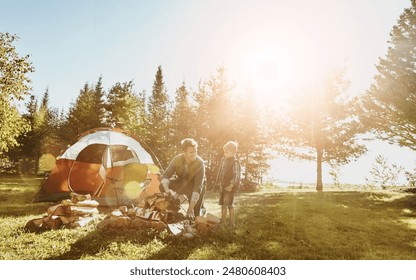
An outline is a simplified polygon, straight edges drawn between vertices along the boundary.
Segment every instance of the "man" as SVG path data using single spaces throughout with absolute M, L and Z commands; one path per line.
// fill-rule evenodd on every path
M 203 198 L 205 191 L 204 185 L 205 179 L 205 169 L 204 162 L 197 154 L 198 143 L 194 139 L 186 138 L 181 141 L 181 147 L 182 153 L 174 157 L 165 171 L 162 176 L 161 187 L 161 191 L 168 192 L 185 195 L 189 201 L 189 205 L 187 211 L 187 217 L 192 219 L 196 216 L 201 216 L 200 212 Z M 175 174 L 176 176 L 175 180 L 170 180 Z

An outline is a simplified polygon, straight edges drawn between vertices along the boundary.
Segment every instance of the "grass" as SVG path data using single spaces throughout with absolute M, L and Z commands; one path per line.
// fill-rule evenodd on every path
M 53 259 L 119 259 L 123 260 L 144 259 L 173 259 L 177 260 L 190 259 L 281 259 L 300 260 L 317 259 L 321 260 L 368 259 L 385 260 L 416 259 L 416 202 L 414 194 L 389 191 L 331 191 L 320 193 L 307 189 L 278 191 L 271 189 L 257 193 L 240 193 L 237 197 L 237 228 L 233 231 L 226 228 L 213 235 L 189 240 L 171 236 L 167 232 L 99 230 L 95 227 L 98 221 L 84 228 L 55 230 L 38 234 L 25 232 L 23 228 L 28 220 L 42 216 L 51 203 L 32 204 L 31 201 L 42 179 L 35 177 L 8 176 L 0 178 L 0 259 L 8 260 Z M 219 216 L 220 209 L 217 203 L 217 194 L 208 192 L 206 199 L 206 207 L 209 212 Z M 100 209 L 103 213 L 109 209 Z

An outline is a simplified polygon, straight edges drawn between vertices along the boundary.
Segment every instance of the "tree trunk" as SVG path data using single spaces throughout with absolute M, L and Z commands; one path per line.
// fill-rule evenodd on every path
M 245 165 L 245 182 L 249 181 L 248 180 L 248 169 L 249 155 L 248 150 L 246 154 Z
M 322 150 L 319 146 L 319 148 L 317 148 L 317 172 L 316 189 L 318 191 L 323 191 L 322 174 Z

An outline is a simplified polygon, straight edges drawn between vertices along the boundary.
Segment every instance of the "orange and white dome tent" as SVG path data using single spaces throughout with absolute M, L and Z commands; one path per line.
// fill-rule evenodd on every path
M 42 183 L 40 188 L 34 199 L 35 202 L 58 201 L 69 197 L 70 192 L 82 194 L 89 194 L 102 205 L 121 205 L 123 198 L 133 199 L 139 196 L 144 183 L 148 182 L 147 192 L 158 192 L 159 182 L 157 174 L 159 169 L 155 163 L 159 162 L 149 149 L 145 149 L 138 139 L 123 130 L 112 128 L 97 128 L 85 132 L 79 136 L 78 141 L 69 147 L 57 160 L 55 166 L 47 177 Z

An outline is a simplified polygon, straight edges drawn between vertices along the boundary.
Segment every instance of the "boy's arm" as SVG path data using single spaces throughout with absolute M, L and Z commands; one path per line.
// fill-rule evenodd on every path
M 231 181 L 229 186 L 225 189 L 228 191 L 232 191 L 234 192 L 238 191 L 240 183 L 241 172 L 241 168 L 240 164 L 238 160 L 235 160 L 233 164 L 233 168 L 232 169 L 233 173 L 233 177 Z
M 220 183 L 221 175 L 223 168 L 224 161 L 223 158 L 220 162 L 219 168 L 217 174 L 213 189 L 214 189 L 214 190 L 219 188 Z

